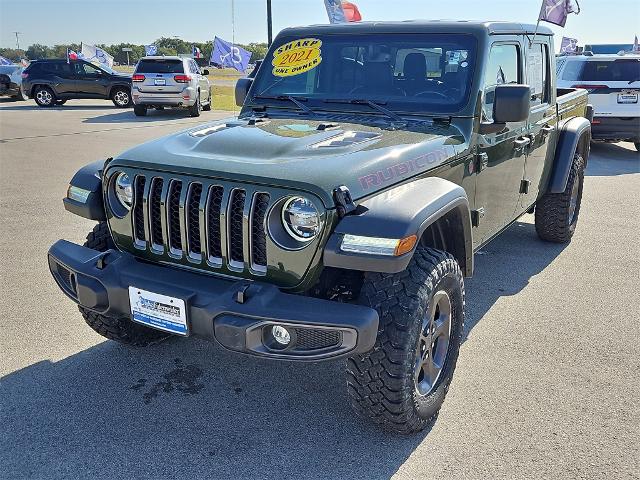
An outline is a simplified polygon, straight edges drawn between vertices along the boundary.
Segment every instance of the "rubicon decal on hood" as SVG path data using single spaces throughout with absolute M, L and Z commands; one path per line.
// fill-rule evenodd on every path
M 297 75 L 304 73 L 318 66 L 322 62 L 321 51 L 322 40 L 314 38 L 305 38 L 286 43 L 275 50 L 272 62 L 273 68 L 272 74 L 279 77 L 285 77 Z

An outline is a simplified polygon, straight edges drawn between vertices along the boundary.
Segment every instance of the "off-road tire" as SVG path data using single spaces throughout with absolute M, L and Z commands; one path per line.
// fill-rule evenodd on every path
M 360 415 L 389 430 L 401 433 L 413 433 L 431 426 L 435 420 L 448 390 L 454 372 L 464 328 L 464 282 L 461 270 L 456 260 L 448 253 L 436 249 L 418 247 L 406 270 L 397 274 L 366 273 L 359 302 L 377 310 L 380 320 L 377 339 L 374 347 L 370 352 L 350 357 L 347 362 L 347 387 L 353 409 Z M 451 324 L 449 342 L 441 373 L 428 393 L 422 396 L 417 390 L 414 373 L 423 319 L 436 292 L 446 291 L 451 301 Z
M 45 108 L 49 108 L 55 105 L 56 101 L 56 96 L 52 89 L 47 86 L 43 85 L 39 85 L 35 87 L 33 93 L 33 97 L 37 104 L 41 107 Z
M 212 106 L 213 98 L 211 89 L 209 89 L 208 103 L 202 107 L 202 110 L 205 111 L 210 111 L 212 110 Z
M 147 107 L 145 106 L 135 105 L 134 108 L 134 114 L 137 116 L 146 116 L 147 114 Z
M 199 117 L 202 109 L 200 98 L 200 93 L 198 90 L 196 101 L 194 105 L 190 107 L 189 108 L 188 110 L 190 117 Z
M 119 318 L 108 317 L 79 306 L 78 307 L 86 322 L 94 331 L 106 338 L 125 344 L 138 347 L 143 347 L 157 343 L 167 338 L 169 334 L 142 326 L 125 317 Z M 99 222 L 87 236 L 84 246 L 102 252 L 111 249 L 115 247 L 109 231 L 106 222 Z
M 566 243 L 570 241 L 575 231 L 580 211 L 584 177 L 584 160 L 582 155 L 575 153 L 565 190 L 561 193 L 547 193 L 538 200 L 535 210 L 535 228 L 540 239 L 551 242 L 560 243 Z M 577 181 L 577 193 L 575 208 L 572 215 L 571 209 L 572 196 Z
M 129 108 L 133 103 L 131 94 L 130 90 L 123 87 L 116 87 L 111 94 L 111 99 L 114 105 L 119 108 Z

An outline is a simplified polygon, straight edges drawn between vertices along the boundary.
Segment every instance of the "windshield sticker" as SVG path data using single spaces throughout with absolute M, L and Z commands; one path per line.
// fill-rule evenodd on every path
M 314 38 L 305 38 L 286 43 L 275 50 L 272 62 L 273 68 L 272 72 L 274 76 L 283 77 L 298 75 L 306 72 L 318 66 L 322 62 L 321 51 L 322 40 Z

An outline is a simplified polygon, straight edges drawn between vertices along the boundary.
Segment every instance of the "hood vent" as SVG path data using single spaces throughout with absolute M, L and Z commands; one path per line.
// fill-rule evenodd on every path
M 189 132 L 189 135 L 193 137 L 203 137 L 223 130 L 237 126 L 239 124 L 217 124 L 219 125 L 210 126 Z
M 371 132 L 351 131 L 347 131 L 311 146 L 313 148 L 325 148 L 332 147 L 330 148 L 346 147 L 380 138 L 382 135 Z

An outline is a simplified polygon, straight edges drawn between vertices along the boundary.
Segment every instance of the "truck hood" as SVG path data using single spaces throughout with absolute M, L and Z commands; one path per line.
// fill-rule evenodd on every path
M 307 191 L 316 194 L 328 208 L 334 207 L 333 190 L 342 185 L 346 186 L 355 200 L 362 198 L 445 163 L 456 156 L 456 147 L 464 142 L 461 132 L 454 125 L 421 124 L 414 129 L 386 130 L 374 126 L 338 121 L 324 122 L 299 119 L 259 119 L 247 120 L 232 118 L 202 125 L 140 145 L 119 155 L 110 165 L 119 165 L 185 175 L 193 175 Z

